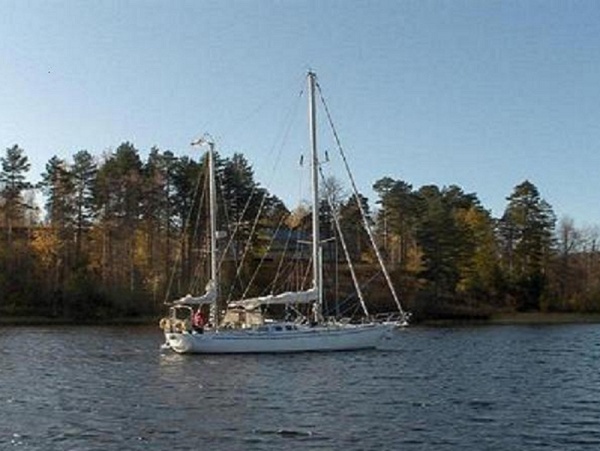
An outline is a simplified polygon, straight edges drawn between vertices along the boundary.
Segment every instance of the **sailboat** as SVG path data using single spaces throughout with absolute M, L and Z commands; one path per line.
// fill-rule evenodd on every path
M 312 286 L 307 290 L 282 293 L 229 302 L 223 319 L 217 307 L 219 292 L 219 277 L 217 265 L 216 191 L 214 155 L 214 144 L 206 139 L 191 144 L 208 144 L 211 276 L 203 296 L 186 296 L 173 302 L 168 316 L 162 319 L 160 324 L 165 336 L 165 347 L 179 353 L 206 353 L 210 354 L 318 352 L 368 349 L 375 348 L 388 336 L 396 324 L 386 321 L 369 321 L 357 324 L 335 321 L 326 321 L 323 316 L 323 277 L 319 223 L 319 164 L 316 139 L 315 82 L 316 75 L 311 71 L 307 75 L 309 98 L 309 126 L 311 151 L 312 205 Z M 263 307 L 278 305 L 293 309 L 300 305 L 311 306 L 311 319 L 302 323 L 291 321 L 265 321 L 261 313 Z M 210 318 L 207 324 L 193 325 L 193 315 L 201 310 L 203 306 L 210 306 Z

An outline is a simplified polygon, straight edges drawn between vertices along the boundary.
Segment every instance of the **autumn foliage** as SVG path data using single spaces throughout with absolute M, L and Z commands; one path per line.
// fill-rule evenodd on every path
M 151 317 L 160 313 L 167 298 L 201 290 L 206 279 L 197 275 L 207 269 L 207 210 L 205 164 L 153 147 L 144 162 L 133 144 L 126 142 L 99 157 L 82 149 L 68 161 L 55 156 L 49 160 L 37 185 L 28 181 L 30 166 L 25 151 L 16 145 L 7 149 L 0 160 L 0 316 L 29 315 L 92 321 L 121 317 Z M 577 228 L 569 217 L 557 221 L 551 207 L 531 181 L 523 181 L 509 194 L 503 216 L 494 218 L 474 193 L 465 193 L 460 187 L 427 185 L 414 189 L 409 183 L 384 176 L 373 185 L 378 197 L 372 205 L 365 197 L 359 197 L 405 307 L 418 318 L 456 318 L 483 317 L 497 311 L 600 311 L 600 254 L 597 248 L 597 230 Z M 269 278 L 254 271 L 261 260 L 272 274 L 283 266 L 277 259 L 292 234 L 298 242 L 307 237 L 301 228 L 309 221 L 304 206 L 290 212 L 277 197 L 267 192 L 254 178 L 252 167 L 242 154 L 217 159 L 220 195 L 219 204 L 220 229 L 240 235 L 228 243 L 223 274 L 252 280 L 266 287 Z M 386 298 L 367 236 L 360 226 L 360 211 L 354 197 L 336 199 L 336 207 L 349 252 L 361 273 L 369 278 L 367 293 L 382 309 Z M 336 227 L 323 208 L 323 236 L 334 238 L 324 245 L 325 264 L 333 265 L 342 259 Z M 335 270 L 336 290 L 327 290 L 327 297 L 350 297 L 349 274 Z M 43 194 L 44 206 L 36 204 L 35 192 Z M 339 304 L 330 303 L 330 313 L 338 313 Z M 243 289 L 232 282 L 232 291 Z M 268 238 L 276 230 L 275 243 Z M 326 276 L 333 278 L 333 269 Z

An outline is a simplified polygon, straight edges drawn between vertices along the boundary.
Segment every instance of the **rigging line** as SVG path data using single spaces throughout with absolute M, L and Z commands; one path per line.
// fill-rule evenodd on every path
M 370 286 L 373 281 L 378 278 L 381 273 L 382 275 L 382 271 L 381 270 L 376 272 L 363 284 L 363 288 L 366 289 Z
M 252 246 L 252 239 L 254 235 L 263 209 L 266 202 L 267 192 L 265 191 L 263 195 L 259 209 L 255 219 L 251 230 L 246 242 L 243 254 L 241 260 L 238 265 L 236 275 L 236 282 L 238 279 L 242 285 L 241 276 L 242 268 L 246 257 L 250 251 Z M 230 292 L 228 297 L 228 301 L 230 301 L 233 294 L 234 284 L 232 284 L 230 288 Z
M 202 210 L 208 189 L 208 177 L 204 176 L 204 184 L 198 204 L 196 220 L 194 225 L 192 237 L 190 246 L 193 246 L 196 242 L 198 237 L 200 233 L 200 226 L 202 215 Z M 196 265 L 194 277 L 191 278 L 190 283 L 190 293 L 196 292 L 199 288 L 199 265 Z M 194 209 L 194 203 L 190 210 L 190 215 Z
M 288 140 L 294 122 L 293 118 L 297 115 L 304 90 L 302 89 L 297 97 L 295 102 L 290 109 L 284 119 L 282 129 L 283 127 L 283 132 L 280 138 L 281 140 L 276 156 L 273 160 L 272 170 L 271 177 L 273 177 L 275 173 L 275 169 L 279 166 L 283 149 Z M 274 143 L 269 154 L 269 155 L 274 151 L 275 143 Z M 277 139 L 274 141 L 277 142 Z
M 171 274 L 165 295 L 165 303 L 167 303 L 172 287 L 177 269 L 183 258 L 182 253 L 182 249 L 184 241 L 190 222 L 191 222 L 192 208 L 190 208 L 187 216 L 184 221 L 183 228 L 182 232 L 180 236 L 180 244 L 171 273 Z M 198 171 L 198 177 L 194 188 L 191 205 L 194 204 L 198 194 L 201 178 L 202 180 L 203 171 Z
M 300 279 L 303 268 L 301 264 L 299 259 L 288 261 L 283 269 L 285 271 L 285 275 L 282 282 L 280 284 L 280 291 L 302 291 L 304 287 L 299 279 Z
M 220 257 L 219 262 L 219 270 L 223 263 L 228 250 L 232 246 L 234 239 L 237 234 L 249 207 L 252 199 L 258 188 L 256 183 L 252 188 L 252 189 L 248 197 L 240 215 L 235 224 L 234 230 L 231 234 L 227 244 Z M 227 216 L 226 220 L 229 225 L 229 221 L 228 210 L 226 207 L 225 210 Z M 237 256 L 235 246 L 234 248 L 234 255 Z M 237 258 L 235 257 L 236 267 L 238 264 Z M 224 203 L 225 205 L 226 200 L 223 196 Z M 264 195 L 263 197 L 263 203 L 264 201 Z M 264 194 L 266 197 L 266 192 Z M 224 189 L 221 190 L 224 192 Z
M 274 176 L 277 172 L 276 170 L 280 163 L 283 150 L 287 141 L 294 122 L 294 117 L 296 116 L 299 109 L 300 101 L 304 92 L 304 76 L 302 78 L 301 88 L 292 105 L 288 108 L 287 113 L 281 115 L 282 119 L 281 124 L 278 128 L 283 130 L 283 132 L 273 140 L 266 157 L 272 164 L 272 170 L 266 184 L 268 187 Z M 245 120 L 254 115 L 270 102 L 265 102 L 264 104 L 255 109 L 253 113 L 247 116 Z M 281 93 L 290 92 L 289 88 L 286 87 Z M 272 98 L 275 99 L 282 97 L 282 94 L 278 94 Z M 277 152 L 274 158 L 272 156 L 275 152 L 277 148 Z
M 299 85 L 303 86 L 304 82 L 304 75 L 301 77 L 294 77 L 293 81 L 287 83 L 282 89 L 261 102 L 247 114 L 239 119 L 231 123 L 226 129 L 230 133 L 239 134 L 239 131 L 243 129 L 246 124 L 250 122 L 249 119 L 257 115 L 269 105 L 291 92 L 291 85 L 295 86 Z M 301 78 L 302 83 L 297 82 Z
M 320 86 L 317 81 L 317 87 L 321 101 L 324 107 L 328 121 L 333 133 L 335 141 L 343 161 L 346 171 L 351 183 L 356 201 L 360 211 L 364 226 L 377 257 L 378 261 L 383 272 L 399 312 L 403 315 L 406 315 L 399 300 L 389 274 L 383 262 L 382 256 L 376 243 L 370 226 L 369 226 L 364 208 L 360 199 L 357 187 L 353 176 L 351 172 L 336 129 Z
M 272 283 L 273 291 L 276 286 L 283 264 L 285 256 L 286 256 L 288 247 L 291 240 L 292 233 L 292 229 L 288 227 L 288 232 L 286 241 L 284 247 L 283 251 L 279 260 L 278 266 L 277 267 L 275 276 L 272 282 Z M 285 218 L 289 218 L 292 214 L 288 214 Z
M 302 237 L 305 231 L 301 222 L 295 226 L 295 230 L 290 230 L 290 242 L 292 233 L 295 233 L 291 258 L 287 266 L 289 268 L 288 285 L 291 289 L 291 291 L 299 291 L 302 283 L 300 279 L 300 276 L 303 270 L 302 264 L 303 256 L 303 250 L 305 247 L 300 238 Z
M 371 275 L 369 279 L 362 285 L 362 287 L 364 290 L 368 289 L 371 284 L 382 274 L 382 271 L 380 270 Z M 350 296 L 346 299 L 349 300 L 350 300 L 352 296 Z
M 221 203 L 223 212 L 225 217 L 225 225 L 227 226 L 231 223 L 229 215 L 229 209 L 227 204 L 227 200 L 224 194 L 225 190 L 223 177 L 221 173 L 217 172 L 216 171 L 216 175 L 219 182 L 220 188 Z M 218 256 L 218 272 L 220 273 L 228 252 L 234 240 L 237 228 L 231 233 L 228 234 L 229 239 L 224 249 L 220 252 L 220 256 Z M 234 245 L 232 252 L 233 259 L 237 266 L 237 253 Z
M 339 312 L 340 317 L 346 317 L 348 316 L 353 317 L 356 312 L 361 308 L 360 304 L 354 301 L 356 297 L 356 293 L 354 292 L 338 302 L 338 306 Z M 360 316 L 364 317 L 364 311 Z
M 303 290 L 307 285 L 307 279 L 308 281 L 312 274 L 312 254 L 310 258 L 309 258 L 304 277 L 301 283 L 300 290 Z
M 219 258 L 218 265 L 218 269 L 220 272 L 230 248 L 232 248 L 233 257 L 236 267 L 239 265 L 237 252 L 237 248 L 233 244 L 238 231 L 241 226 L 252 199 L 258 187 L 255 185 L 252 189 L 250 194 L 239 217 L 235 223 L 235 226 L 233 230 L 229 235 L 229 239 Z M 227 208 L 227 200 L 224 195 L 225 190 L 224 185 L 223 175 L 219 173 L 218 176 L 221 188 L 221 194 L 223 209 L 226 217 L 225 220 L 226 224 L 230 224 L 229 208 Z M 231 285 L 233 291 L 236 280 Z
M 289 140 L 289 137 L 294 124 L 294 119 L 297 115 L 300 108 L 300 102 L 304 94 L 304 79 L 302 79 L 302 87 L 299 92 L 294 101 L 285 114 L 278 129 L 283 131 L 277 136 L 276 136 L 267 153 L 267 158 L 269 158 L 272 163 L 272 168 L 269 179 L 266 182 L 267 187 L 271 185 L 281 161 L 283 150 Z M 274 159 L 270 156 L 275 154 Z M 277 150 L 275 155 L 276 148 Z
M 357 304 L 348 302 L 352 299 L 348 299 L 340 305 L 341 316 L 344 317 L 348 317 L 353 318 L 359 309 L 359 307 Z
M 293 118 L 297 113 L 303 93 L 303 88 L 299 94 L 295 103 L 289 111 L 285 119 L 284 124 L 288 122 L 281 137 L 281 142 L 279 146 L 279 150 L 273 164 L 273 169 L 271 172 L 271 180 L 277 172 L 276 169 L 280 162 L 282 151 L 289 137 L 293 122 Z M 266 200 L 267 192 L 265 191 L 263 196 L 257 217 L 250 235 L 240 262 L 236 262 L 237 266 L 236 279 L 231 286 L 229 298 L 233 293 L 235 283 L 240 282 L 241 267 L 249 250 L 250 242 L 256 229 L 258 218 L 262 212 Z M 220 261 L 219 268 L 222 264 L 226 252 L 233 242 L 233 238 L 237 233 L 242 221 L 240 219 L 237 223 Z M 245 217 L 254 194 L 259 188 L 258 184 L 255 184 L 242 212 L 241 219 Z M 271 148 L 270 154 L 274 152 L 275 143 Z
M 279 137 L 276 137 L 268 153 L 268 157 L 275 152 L 275 148 L 278 148 L 275 158 L 272 159 L 272 169 L 270 172 L 270 176 L 266 183 L 267 186 L 271 185 L 273 179 L 277 173 L 277 167 L 279 166 L 284 148 L 288 141 L 294 122 L 294 118 L 297 114 L 299 109 L 301 99 L 305 90 L 301 89 L 293 105 L 289 109 L 287 113 L 284 117 L 280 128 L 284 130 Z M 260 187 L 256 184 L 253 188 L 252 193 Z M 251 200 L 248 198 L 247 206 Z
M 298 290 L 303 290 L 307 286 L 312 286 L 313 276 L 313 253 L 309 251 L 308 253 L 306 250 L 307 246 L 310 245 L 310 241 L 305 241 L 301 242 L 298 242 L 299 250 L 299 274 L 304 270 L 305 273 L 299 281 L 300 283 Z M 309 231 L 310 227 L 310 222 L 303 224 L 303 229 L 307 238 L 311 236 Z M 306 268 L 303 268 L 302 265 L 303 258 L 307 259 L 306 260 Z M 307 217 L 311 214 L 310 213 L 304 216 Z
M 342 232 L 341 225 L 339 219 L 339 210 L 333 207 L 333 200 L 329 191 L 325 190 L 326 197 L 331 210 L 332 215 L 342 246 L 344 253 L 358 297 L 365 316 L 369 317 L 369 314 L 356 274 L 347 246 L 346 241 Z M 318 167 L 318 168 L 322 181 L 325 182 L 325 178 L 321 166 Z
M 373 281 L 381 274 L 381 270 L 373 274 L 362 286 L 363 290 L 364 289 L 368 288 Z M 346 297 L 346 298 L 342 300 L 340 307 L 341 308 L 345 307 L 344 306 L 344 305 L 349 304 L 355 296 L 356 293 L 351 293 L 351 294 Z
M 299 291 L 297 281 L 298 266 L 297 262 L 292 261 L 288 261 L 284 268 L 282 268 L 282 273 L 284 273 L 284 277 L 279 279 L 284 279 L 280 283 L 280 287 L 279 291 Z M 276 286 L 274 283 L 273 285 L 275 288 Z
M 273 280 L 268 284 L 267 284 L 265 288 L 261 294 L 263 295 L 266 293 L 273 293 L 275 292 L 277 287 L 277 283 L 279 282 L 279 278 L 278 276 L 277 280 Z M 286 273 L 288 278 L 291 278 L 290 274 L 292 271 L 292 263 L 288 262 L 285 268 L 282 265 L 278 270 Z M 277 291 L 285 291 L 285 279 L 283 285 L 284 289 L 280 289 Z M 288 291 L 292 291 L 294 290 L 290 290 Z
M 204 184 L 198 205 L 198 209 L 194 230 L 191 241 L 192 247 L 196 240 L 199 235 L 201 218 L 202 216 L 202 209 L 206 197 L 206 193 L 208 189 L 208 177 L 204 177 Z M 195 273 L 190 282 L 190 292 L 193 293 L 199 291 L 200 276 L 199 265 L 196 264 Z M 191 210 L 193 212 L 193 204 Z
M 278 233 L 286 217 L 285 215 L 282 215 L 275 231 L 272 235 L 271 239 L 268 246 L 255 270 L 248 283 L 242 295 L 242 299 L 246 298 L 249 290 L 257 276 L 257 275 L 261 268 L 268 254 L 272 248 L 273 244 Z

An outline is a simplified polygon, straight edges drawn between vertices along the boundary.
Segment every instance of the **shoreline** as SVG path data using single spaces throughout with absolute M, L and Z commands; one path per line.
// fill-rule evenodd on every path
M 600 323 L 600 313 L 591 313 L 587 314 L 579 313 L 551 313 L 527 312 L 527 313 L 491 315 L 490 322 L 496 324 L 575 324 L 582 323 L 586 324 L 593 323 Z
M 445 326 L 461 326 L 478 325 L 482 326 L 501 325 L 550 325 L 573 324 L 595 324 L 600 323 L 600 313 L 591 313 L 587 314 L 581 313 L 562 313 L 552 312 L 548 313 L 540 312 L 512 312 L 508 313 L 496 313 L 485 319 L 451 319 L 425 320 L 415 325 L 440 327 Z
M 86 321 L 63 318 L 53 318 L 34 316 L 4 316 L 0 318 L 0 327 L 7 326 L 64 326 L 87 327 L 118 326 L 139 327 L 156 325 L 157 329 L 159 317 L 135 317 L 129 318 L 125 317 L 106 320 Z
M 412 324 L 416 326 L 434 327 L 504 325 L 549 325 L 572 324 L 591 324 L 600 323 L 600 313 L 574 313 L 513 312 L 492 314 L 489 318 L 483 319 L 428 319 Z M 99 327 L 103 326 L 112 327 L 118 326 L 137 327 L 143 327 L 158 326 L 159 317 L 135 317 L 129 318 L 125 317 L 92 321 L 85 321 L 62 318 L 52 318 L 36 316 L 2 316 L 0 320 L 0 327 L 7 326 L 58 326 Z

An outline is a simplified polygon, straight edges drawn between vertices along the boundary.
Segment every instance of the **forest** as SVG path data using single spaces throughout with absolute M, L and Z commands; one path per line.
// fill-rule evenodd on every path
M 203 290 L 207 266 L 206 155 L 198 161 L 153 147 L 144 161 L 133 144 L 127 141 L 98 157 L 83 149 L 67 160 L 53 156 L 36 183 L 31 182 L 30 164 L 25 150 L 17 145 L 7 148 L 0 159 L 0 318 L 37 317 L 77 322 L 98 322 L 126 318 L 158 319 L 167 300 Z M 325 199 L 333 199 L 342 232 L 348 239 L 348 252 L 360 272 L 371 278 L 369 294 L 382 311 L 387 295 L 377 288 L 381 283 L 366 231 L 360 225 L 359 198 L 402 303 L 416 321 L 435 318 L 485 318 L 497 312 L 600 312 L 600 253 L 597 248 L 597 229 L 578 229 L 571 218 L 558 219 L 533 182 L 525 180 L 507 194 L 503 215 L 495 219 L 474 193 L 466 193 L 458 186 L 427 185 L 416 188 L 406 181 L 383 177 L 372 185 L 377 197 L 371 204 L 365 196 L 342 196 L 335 180 L 327 180 L 322 193 L 323 235 L 332 237 L 323 256 L 329 266 L 342 259 L 331 217 L 325 210 Z M 223 253 L 223 273 L 230 280 L 229 295 L 242 294 L 241 279 L 254 281 L 254 295 L 275 289 L 272 274 L 279 274 L 290 237 L 311 239 L 304 227 L 310 223 L 310 213 L 304 204 L 291 209 L 256 181 L 251 163 L 240 152 L 227 159 L 217 154 L 220 230 L 236 229 L 239 236 Z M 336 273 L 336 289 L 327 291 L 327 297 L 350 297 L 347 272 Z M 298 252 L 292 258 L 307 265 L 306 253 Z M 42 193 L 43 205 L 37 205 L 35 193 Z M 259 262 L 267 269 L 258 274 Z M 281 276 L 278 284 L 290 278 Z

